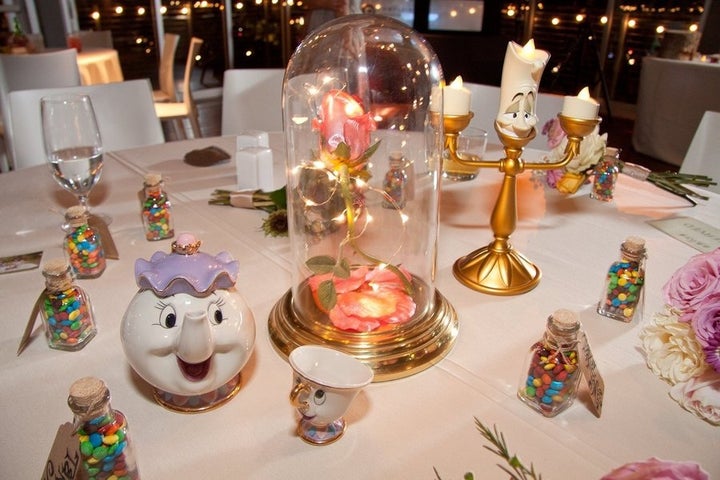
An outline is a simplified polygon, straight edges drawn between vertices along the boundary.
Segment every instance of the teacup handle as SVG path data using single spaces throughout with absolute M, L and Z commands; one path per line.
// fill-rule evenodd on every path
M 302 413 L 304 413 L 308 410 L 309 406 L 309 402 L 299 399 L 300 395 L 304 393 L 306 397 L 310 395 L 311 391 L 310 387 L 299 381 L 293 388 L 290 393 L 289 397 L 292 404 L 296 408 Z

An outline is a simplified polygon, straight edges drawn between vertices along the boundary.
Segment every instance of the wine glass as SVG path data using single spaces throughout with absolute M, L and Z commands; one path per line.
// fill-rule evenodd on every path
M 101 139 L 90 96 L 68 94 L 47 96 L 41 99 L 42 126 L 46 155 L 53 177 L 61 187 L 75 195 L 88 213 L 88 194 L 100 178 L 103 164 L 103 151 Z

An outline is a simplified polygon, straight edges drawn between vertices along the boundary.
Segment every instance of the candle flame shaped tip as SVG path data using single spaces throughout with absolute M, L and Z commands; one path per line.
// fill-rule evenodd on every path
M 586 100 L 591 98 L 590 96 L 589 89 L 586 85 L 580 92 L 579 91 L 578 97 Z

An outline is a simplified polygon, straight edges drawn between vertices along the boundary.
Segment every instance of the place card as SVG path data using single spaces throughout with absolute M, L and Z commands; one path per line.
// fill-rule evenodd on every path
M 4 257 L 0 257 L 0 274 L 12 273 L 17 272 L 30 270 L 38 268 L 42 257 L 42 251 L 34 252 Z
M 674 238 L 703 253 L 711 252 L 720 246 L 720 229 L 694 218 L 681 216 L 657 220 L 650 220 L 647 223 Z
M 74 428 L 72 423 L 68 422 L 63 424 L 59 427 L 52 447 L 41 477 L 42 480 L 70 480 L 87 478 L 82 467 L 79 449 L 79 445 L 77 439 L 74 435 Z
M 582 329 L 578 334 L 579 358 L 579 365 L 588 386 L 591 401 L 595 410 L 595 413 L 598 418 L 601 416 L 604 393 L 604 381 L 601 376 L 593 357 L 587 336 Z

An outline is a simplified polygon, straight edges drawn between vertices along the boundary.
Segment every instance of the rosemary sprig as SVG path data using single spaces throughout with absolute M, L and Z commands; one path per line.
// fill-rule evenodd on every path
M 706 175 L 696 174 L 680 173 L 668 171 L 664 172 L 653 172 L 643 167 L 630 163 L 623 163 L 623 172 L 635 178 L 648 181 L 660 188 L 688 200 L 694 206 L 698 204 L 693 199 L 693 197 L 708 201 L 708 197 L 700 194 L 684 186 L 689 185 L 704 187 L 717 184 L 712 178 Z
M 483 447 L 507 461 L 508 467 L 498 464 L 496 465 L 509 475 L 511 480 L 542 480 L 542 475 L 535 471 L 533 464 L 531 463 L 529 469 L 525 467 L 519 458 L 515 455 L 510 454 L 503 434 L 497 430 L 495 425 L 492 430 L 486 426 L 477 418 L 475 418 L 476 426 L 484 438 L 490 442 L 492 446 L 485 445 Z M 463 476 L 463 480 L 474 480 L 473 474 L 470 471 Z M 436 468 L 433 467 L 437 480 L 442 480 Z
M 509 475 L 512 480 L 541 480 L 542 476 L 536 472 L 531 462 L 529 469 L 523 465 L 520 459 L 515 455 L 510 454 L 503 434 L 497 430 L 496 426 L 491 430 L 475 417 L 476 426 L 485 439 L 492 443 L 493 447 L 486 445 L 484 447 L 502 458 L 506 461 L 509 467 L 498 464 L 499 467 Z

